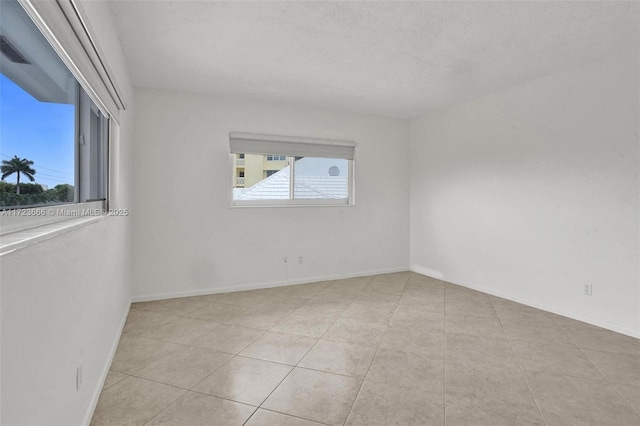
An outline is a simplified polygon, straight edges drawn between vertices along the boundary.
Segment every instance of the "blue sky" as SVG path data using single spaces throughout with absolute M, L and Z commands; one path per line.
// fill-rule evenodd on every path
M 44 184 L 51 188 L 58 184 L 65 183 L 74 184 L 75 142 L 75 105 L 40 102 L 0 73 L 0 160 L 7 160 L 16 155 L 21 158 L 25 158 L 34 162 L 36 183 Z M 15 184 L 16 175 L 14 174 L 4 180 Z M 21 182 L 26 181 L 21 176 Z

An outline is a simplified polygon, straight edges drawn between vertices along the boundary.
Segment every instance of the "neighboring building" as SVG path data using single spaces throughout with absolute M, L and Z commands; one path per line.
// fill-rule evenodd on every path
M 248 188 L 277 172 L 287 166 L 287 161 L 286 156 L 282 155 L 237 154 L 235 159 L 233 176 L 235 180 L 234 184 L 234 188 Z
M 348 197 L 348 169 L 347 160 L 341 159 L 307 157 L 295 161 L 294 199 L 340 199 Z M 234 188 L 234 200 L 276 200 L 289 198 L 290 167 L 287 165 L 282 169 L 250 186 Z

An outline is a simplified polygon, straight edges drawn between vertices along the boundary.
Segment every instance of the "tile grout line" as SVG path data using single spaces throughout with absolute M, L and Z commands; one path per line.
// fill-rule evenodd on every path
M 331 426 L 330 424 L 319 421 L 306 418 L 291 414 L 281 412 L 271 409 L 261 407 L 258 409 L 260 409 L 271 412 L 281 414 L 303 420 L 316 423 L 322 425 Z
M 102 389 L 103 392 L 108 389 L 117 385 L 128 378 L 134 378 L 165 385 L 185 391 L 183 393 L 145 423 L 146 425 L 181 399 L 191 392 L 237 403 L 255 408 L 245 422 L 248 422 L 257 413 L 258 409 L 279 413 L 279 411 L 262 408 L 264 403 L 292 372 L 297 368 L 320 372 L 345 377 L 357 378 L 357 377 L 299 366 L 301 362 L 326 334 L 331 327 L 340 319 L 344 310 L 339 314 L 320 336 L 316 338 L 316 342 L 311 346 L 291 369 L 289 372 L 262 401 L 258 407 L 230 399 L 192 390 L 204 380 L 226 365 L 232 360 L 237 357 L 243 357 L 248 358 L 285 365 L 291 367 L 291 364 L 287 364 L 239 355 L 240 353 L 267 333 L 270 332 L 281 323 L 294 314 L 295 310 L 290 313 L 266 330 L 214 321 L 163 312 L 158 312 L 141 308 L 136 308 L 131 311 L 146 312 L 171 318 L 159 327 L 176 322 L 180 318 L 223 325 L 245 328 L 252 330 L 260 331 L 261 333 L 237 353 L 228 353 L 190 344 L 173 341 L 168 339 L 153 337 L 148 337 L 144 334 L 132 333 L 123 333 L 131 336 L 135 336 L 166 343 L 168 342 L 177 345 L 177 348 L 159 356 L 154 358 L 148 362 L 135 366 L 133 372 L 129 373 L 109 369 L 109 370 L 125 376 L 107 388 Z M 188 346 L 215 352 L 223 353 L 231 356 L 226 361 L 221 364 L 214 370 L 188 389 L 135 375 L 138 372 L 161 359 L 168 356 L 182 348 L 187 348 Z M 632 407 L 630 402 L 621 394 L 615 386 L 617 384 L 625 385 L 625 383 L 620 383 L 610 380 L 587 356 L 585 352 L 587 350 L 605 354 L 627 355 L 619 352 L 610 352 L 583 348 L 577 345 L 574 340 L 566 330 L 574 327 L 563 327 L 555 320 L 551 318 L 553 324 L 560 329 L 560 332 L 579 350 L 582 355 L 595 370 L 604 378 L 596 381 L 603 382 L 614 389 L 616 395 L 624 402 L 624 406 L 632 410 L 636 415 L 640 416 L 637 410 Z M 532 388 L 513 346 L 514 342 L 522 341 L 528 343 L 541 346 L 550 346 L 567 347 L 569 346 L 536 342 L 531 342 L 526 340 L 506 338 L 503 320 L 497 314 L 496 305 L 497 301 L 489 297 L 489 301 L 493 312 L 496 317 L 507 342 L 516 361 L 519 369 L 524 378 L 531 396 L 544 423 L 547 424 L 541 410 L 538 402 L 533 393 Z M 374 361 L 381 351 L 381 347 L 384 337 L 387 335 L 393 316 L 400 305 L 400 300 L 407 290 L 407 286 L 411 280 L 411 272 L 405 282 L 401 295 L 395 303 L 390 319 L 386 323 L 384 331 L 379 341 L 374 354 L 369 363 L 365 374 L 357 391 L 346 418 L 345 423 L 349 420 L 356 402 L 361 393 L 365 381 L 370 373 L 370 369 Z M 444 403 L 444 424 L 447 424 L 446 413 L 447 402 L 446 385 L 447 371 L 446 373 L 447 335 L 446 319 L 447 317 L 447 290 L 445 285 L 443 289 L 444 304 L 443 309 L 443 324 L 444 346 L 443 344 L 444 358 L 443 362 L 444 368 L 444 393 L 443 397 Z M 346 309 L 354 304 L 357 298 L 366 293 L 383 295 L 388 293 L 368 292 L 364 290 L 374 281 L 376 276 L 371 276 L 365 285 L 358 292 L 354 299 L 348 304 Z M 213 305 L 222 305 L 242 307 L 245 311 L 252 308 L 247 306 L 225 303 L 214 300 L 203 305 L 186 312 L 187 315 L 194 311 Z M 311 297 L 305 297 L 289 296 L 298 299 L 302 302 L 296 309 L 306 305 L 317 295 L 322 291 L 329 287 L 326 285 L 320 289 L 315 291 Z M 594 380 L 571 374 L 560 373 L 564 377 L 574 377 L 585 380 Z M 286 413 L 281 414 L 307 420 L 306 418 Z M 335 301 L 328 301 L 325 303 L 335 304 L 341 302 Z M 261 300 L 261 301 L 271 297 L 278 298 L 275 296 L 268 296 Z M 281 333 L 301 336 L 297 334 L 282 332 Z M 209 331 L 202 333 L 202 335 L 206 335 Z M 351 342 L 340 342 L 343 343 L 354 344 Z M 316 420 L 307 419 L 311 421 L 318 421 Z M 508 317 L 504 320 L 510 320 Z M 629 385 L 633 387 L 639 386 Z
M 493 301 L 490 300 L 490 303 L 493 310 L 500 325 L 506 341 L 516 362 L 529 391 L 530 394 L 535 404 L 540 417 L 544 424 L 548 425 L 547 421 L 544 416 L 541 409 L 539 404 L 534 394 L 524 371 L 511 343 L 511 341 L 508 337 L 503 327 L 502 320 L 497 313 Z
M 443 280 L 443 310 L 444 332 L 444 357 L 443 363 L 444 367 L 443 376 L 443 422 L 444 426 L 446 426 L 447 422 L 447 379 L 447 339 L 446 321 L 447 309 L 447 288 L 446 284 Z
M 208 395 L 203 393 L 191 390 L 194 388 L 207 378 L 213 374 L 237 356 L 237 354 L 230 354 L 232 356 L 214 370 L 188 389 L 183 388 L 149 379 L 136 376 L 132 376 L 140 379 L 147 380 L 157 383 L 178 388 L 179 389 L 185 390 L 185 392 L 169 404 L 163 409 L 146 422 L 144 425 L 146 425 L 178 401 L 190 392 L 193 392 Z M 137 371 L 147 367 L 146 366 L 136 370 Z M 215 352 L 225 353 L 226 352 L 216 351 Z M 234 401 L 232 402 L 241 403 L 238 401 Z M 165 357 L 163 356 L 157 359 Z M 213 396 L 212 394 L 207 396 Z M 199 348 L 202 349 L 207 349 L 205 348 Z M 151 364 L 150 362 L 147 366 Z
M 608 378 L 588 357 L 584 352 L 583 348 L 580 347 L 571 337 L 571 336 L 562 330 L 562 327 L 558 326 L 563 332 L 576 347 L 587 361 L 591 364 L 598 373 L 600 373 L 604 380 L 624 402 L 626 406 L 632 410 L 636 415 L 640 417 L 640 412 L 636 410 L 626 398 L 620 394 L 618 390 L 615 386 L 616 382 L 611 382 Z M 618 353 L 612 353 L 600 351 L 592 350 L 592 351 L 601 353 L 610 354 L 616 354 Z M 617 383 L 619 384 L 626 385 L 623 383 Z M 619 354 L 620 355 L 626 355 L 624 354 Z
M 376 348 L 376 351 L 370 362 L 366 372 L 363 377 L 357 392 L 354 398 L 350 408 L 344 420 L 343 425 L 347 422 L 352 411 L 358 396 L 360 392 L 368 374 L 371 365 L 376 356 L 379 349 L 380 343 L 381 345 L 382 337 Z M 354 303 L 358 296 L 363 293 L 365 288 L 374 280 L 374 277 L 372 276 L 358 293 L 358 294 L 349 305 L 350 307 Z M 337 318 L 333 323 L 337 322 Z M 326 330 L 323 335 L 323 337 L 326 333 Z
M 279 387 L 291 374 L 298 366 L 299 364 L 306 356 L 317 344 L 331 327 L 337 321 L 337 317 L 329 328 L 323 332 L 323 333 L 316 341 L 305 353 L 292 368 L 289 372 L 272 390 L 263 400 L 258 407 L 259 410 L 263 405 L 269 398 Z M 315 421 L 315 420 L 298 417 L 306 420 Z M 272 327 L 273 329 L 277 324 Z M 284 321 L 284 319 L 278 323 Z M 287 413 L 281 413 L 287 415 Z M 309 301 L 307 300 L 305 304 Z M 247 423 L 249 420 L 247 418 Z M 263 408 L 267 410 L 269 409 Z M 272 411 L 274 410 L 269 410 Z
M 190 388 L 186 389 L 175 386 L 174 387 L 185 390 L 183 394 L 159 412 L 148 421 L 144 424 L 146 425 L 159 415 L 166 410 L 171 406 L 179 399 L 180 399 L 190 392 L 196 393 L 226 400 L 237 403 L 243 404 L 249 406 L 253 406 L 250 404 L 245 404 L 241 402 L 217 396 L 211 395 L 201 392 L 193 390 L 193 389 L 221 368 L 226 365 L 235 358 L 240 356 L 239 354 L 245 349 L 277 325 L 277 324 L 267 330 L 259 330 L 263 332 L 262 333 L 246 345 L 235 354 L 229 354 L 233 355 L 209 374 L 204 377 Z M 271 394 L 271 392 L 262 402 L 259 406 L 255 407 L 255 409 L 252 413 L 243 424 L 249 421 L 249 420 L 261 406 Z M 148 379 L 146 379 L 136 376 L 132 376 L 134 377 L 146 380 L 154 381 L 154 382 L 170 386 L 174 385 L 168 385 L 168 384 Z M 239 326 L 237 327 L 249 328 L 247 329 L 258 330 L 253 328 L 248 327 Z M 207 307 L 216 302 L 212 302 L 206 305 Z M 144 366 L 135 371 L 139 371 L 147 366 Z M 283 379 L 274 389 L 274 390 L 282 383 Z M 293 371 L 293 367 L 286 377 Z M 231 325 L 224 323 L 216 323 L 218 324 Z M 197 347 L 197 346 L 184 345 L 184 346 Z M 214 351 L 216 352 L 225 353 L 221 351 Z M 167 354 L 160 357 L 159 359 L 169 354 Z M 207 334 L 209 332 L 206 332 L 201 335 Z M 212 350 L 207 348 L 200 348 L 205 349 Z M 157 340 L 163 340 L 161 339 L 154 339 Z M 169 352 L 171 353 L 176 350 Z
M 361 392 L 367 377 L 369 374 L 371 366 L 381 349 L 381 345 L 388 330 L 393 315 L 393 313 L 386 326 L 385 331 L 379 341 L 374 355 L 368 365 L 367 370 L 357 391 L 350 408 L 348 413 L 344 420 L 343 425 L 345 425 L 349 419 L 356 403 Z M 399 297 L 394 308 L 394 314 L 399 304 L 400 299 Z M 373 281 L 373 277 L 363 289 L 363 292 L 366 287 Z M 403 294 L 409 279 L 408 277 L 403 290 Z

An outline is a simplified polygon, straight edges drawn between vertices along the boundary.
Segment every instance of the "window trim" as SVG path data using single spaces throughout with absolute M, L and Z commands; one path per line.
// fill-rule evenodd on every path
M 119 119 L 119 110 L 126 110 L 126 105 L 122 92 L 117 85 L 100 49 L 91 33 L 85 14 L 79 2 L 72 0 L 40 1 L 24 0 L 17 0 L 30 18 L 80 84 L 104 114 L 112 118 Z
M 229 162 L 231 181 L 229 188 L 229 207 L 284 207 L 351 206 L 355 205 L 355 150 L 356 144 L 352 141 L 269 135 L 234 132 L 230 132 L 229 136 L 230 146 Z M 234 190 L 235 182 L 234 169 L 236 154 L 276 155 L 275 151 L 285 155 L 290 171 L 289 199 L 259 200 L 234 200 Z M 347 197 L 339 199 L 295 199 L 293 195 L 295 174 L 295 160 L 297 156 L 342 159 L 348 161 L 347 184 Z
M 126 103 L 101 50 L 93 37 L 84 12 L 79 2 L 72 0 L 59 0 L 48 2 L 25 0 L 16 0 L 31 20 L 75 78 L 80 86 L 108 121 L 105 151 L 103 160 L 107 162 L 104 193 L 105 199 L 87 201 L 80 203 L 66 203 L 36 206 L 21 208 L 17 206 L 0 209 L 0 236 L 11 239 L 24 234 L 26 239 L 33 239 L 39 228 L 64 222 L 87 223 L 87 218 L 81 212 L 96 211 L 102 212 L 100 216 L 107 216 L 117 197 L 114 191 L 117 184 L 114 180 L 113 144 L 119 142 L 119 112 L 126 109 Z M 75 175 L 79 174 L 79 130 L 76 129 L 76 143 Z M 76 175 L 76 199 L 78 199 L 79 183 Z M 37 216 L 39 211 L 46 211 L 45 216 Z

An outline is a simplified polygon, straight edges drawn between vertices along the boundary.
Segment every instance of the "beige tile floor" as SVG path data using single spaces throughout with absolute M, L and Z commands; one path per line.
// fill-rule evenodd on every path
M 91 425 L 336 425 L 576 425 L 640 425 L 640 341 L 563 317 L 413 273 L 408 272 L 276 288 L 133 304 Z

